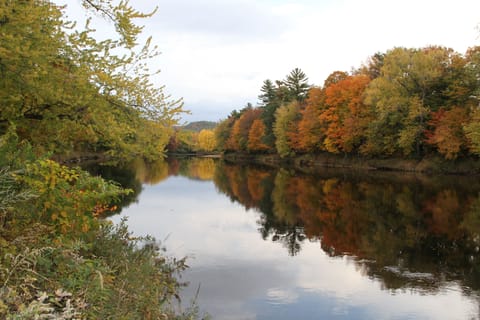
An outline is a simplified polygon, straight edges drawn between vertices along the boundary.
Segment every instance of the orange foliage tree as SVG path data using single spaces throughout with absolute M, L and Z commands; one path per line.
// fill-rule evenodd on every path
M 425 133 L 427 143 L 436 147 L 439 153 L 443 155 L 447 159 L 455 159 L 461 151 L 467 147 L 467 141 L 464 133 L 463 126 L 468 120 L 468 113 L 465 108 L 455 107 L 449 110 L 441 109 L 436 112 L 432 112 L 429 123 L 433 128 Z
M 227 141 L 227 148 L 231 150 L 238 151 L 247 151 L 248 147 L 249 137 L 249 132 L 254 120 L 259 119 L 261 115 L 262 111 L 261 109 L 248 107 L 249 108 L 243 109 L 241 116 L 236 120 L 232 128 L 229 139 Z
M 325 89 L 325 99 L 326 109 L 320 114 L 319 119 L 327 124 L 327 128 L 325 134 L 324 146 L 327 151 L 335 153 L 344 152 L 351 152 L 360 145 L 368 125 L 368 111 L 363 102 L 363 92 L 371 80 L 367 75 L 359 75 L 349 76 L 344 79 L 332 84 Z
M 231 128 L 229 136 L 226 142 L 226 150 L 240 151 L 240 146 L 239 141 L 241 137 L 240 132 L 240 124 L 239 119 L 237 119 L 233 121 L 233 123 L 232 128 Z
M 262 142 L 265 136 L 266 131 L 266 127 L 262 119 L 255 119 L 252 124 L 248 136 L 248 145 L 247 147 L 250 152 L 262 152 L 268 150 L 269 146 Z
M 322 149 L 322 145 L 325 134 L 325 126 L 319 117 L 324 106 L 324 90 L 320 88 L 317 87 L 310 89 L 306 103 L 305 109 L 301 110 L 301 119 L 298 124 L 298 148 L 303 152 L 314 152 Z

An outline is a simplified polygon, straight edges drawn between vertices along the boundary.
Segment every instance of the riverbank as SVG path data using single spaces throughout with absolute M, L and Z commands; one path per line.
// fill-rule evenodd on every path
M 179 280 L 186 267 L 185 259 L 168 255 L 160 243 L 150 236 L 133 236 L 124 221 L 113 225 L 109 220 L 101 218 L 117 211 L 124 198 L 134 191 L 77 168 L 67 167 L 45 157 L 37 157 L 28 143 L 20 143 L 14 135 L 9 139 L 0 140 L 0 253 L 0 319 L 153 319 L 200 319 L 194 304 L 183 309 L 179 307 L 179 295 L 185 284 Z M 95 160 L 82 156 L 79 161 L 84 159 Z
M 222 156 L 227 161 L 239 163 L 245 162 L 254 163 L 275 167 L 282 166 L 292 167 L 297 170 L 307 173 L 313 173 L 325 168 L 345 168 L 357 170 L 373 170 L 388 171 L 407 172 L 427 174 L 445 174 L 468 175 L 476 175 L 480 174 L 480 159 L 476 158 L 464 158 L 453 160 L 446 160 L 440 157 L 428 157 L 420 159 L 412 159 L 392 158 L 378 159 L 347 155 L 338 155 L 326 153 L 311 155 L 300 155 L 292 157 L 284 158 L 274 154 L 255 155 L 240 153 L 227 153 Z
M 188 153 L 174 152 L 169 152 L 165 155 L 168 157 L 175 157 L 179 158 L 190 157 L 211 158 L 221 158 L 222 156 L 223 155 L 219 153 L 203 152 L 192 152 Z
M 51 159 L 61 164 L 67 165 L 78 164 L 84 164 L 90 162 L 106 162 L 112 159 L 107 154 L 98 152 L 86 152 L 74 151 L 76 152 L 71 152 L 67 154 L 56 154 L 51 157 Z

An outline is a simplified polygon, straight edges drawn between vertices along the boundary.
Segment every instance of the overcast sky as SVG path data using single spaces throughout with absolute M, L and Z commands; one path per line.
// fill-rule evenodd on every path
M 241 109 L 247 102 L 256 103 L 264 79 L 281 80 L 294 68 L 298 67 L 306 73 L 311 84 L 322 85 L 327 76 L 334 71 L 347 71 L 358 67 L 376 52 L 384 52 L 395 47 L 422 47 L 430 45 L 443 45 L 463 54 L 468 47 L 480 45 L 478 25 L 480 21 L 480 0 L 474 0 L 393 0 L 296 0 L 130 0 L 133 6 L 144 11 L 148 11 L 158 6 L 158 11 L 154 17 L 138 22 L 145 25 L 144 36 L 153 36 L 153 42 L 158 45 L 162 54 L 152 62 L 152 69 L 161 69 L 161 74 L 153 81 L 159 85 L 165 85 L 167 93 L 176 98 L 183 97 L 186 109 L 191 110 L 191 115 L 183 117 L 183 121 L 209 120 L 216 121 L 224 118 L 234 109 Z M 78 10 L 79 0 L 58 1 L 69 4 L 69 16 L 74 16 L 83 10 Z

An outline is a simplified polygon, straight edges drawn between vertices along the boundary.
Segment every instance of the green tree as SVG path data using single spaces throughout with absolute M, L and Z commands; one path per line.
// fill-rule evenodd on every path
M 278 80 L 274 84 L 270 79 L 265 80 L 261 89 L 261 93 L 259 96 L 260 102 L 260 107 L 262 110 L 262 116 L 261 116 L 266 128 L 264 141 L 270 150 L 274 150 L 275 138 L 273 131 L 273 127 L 275 120 L 275 113 L 280 106 L 290 100 L 290 96 L 287 88 L 283 82 Z
M 304 72 L 300 68 L 295 68 L 288 74 L 284 82 L 285 86 L 287 87 L 292 98 L 300 102 L 304 102 L 308 95 L 308 90 L 310 89 L 310 85 L 308 83 L 308 78 Z
M 258 98 L 260 99 L 262 106 L 266 106 L 274 102 L 276 94 L 275 89 L 275 88 L 272 81 L 268 79 L 264 81 L 262 86 L 260 90 L 262 92 L 261 93 Z

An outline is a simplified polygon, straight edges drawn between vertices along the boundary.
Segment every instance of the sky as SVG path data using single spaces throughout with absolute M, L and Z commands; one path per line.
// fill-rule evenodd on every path
M 377 52 L 385 52 L 395 47 L 417 48 L 432 45 L 439 45 L 451 48 L 462 54 L 469 48 L 480 44 L 480 1 L 476 0 L 361 0 L 136 0 L 131 0 L 130 5 L 147 12 L 159 7 L 152 18 L 136 22 L 144 27 L 142 38 L 152 36 L 152 42 L 159 47 L 162 54 L 149 62 L 152 70 L 161 70 L 160 74 L 151 79 L 155 85 L 165 86 L 165 91 L 174 98 L 183 98 L 185 108 L 192 113 L 182 117 L 182 122 L 205 120 L 214 121 L 225 119 L 232 110 L 242 108 L 249 102 L 256 106 L 263 80 L 282 80 L 294 68 L 301 68 L 308 77 L 310 84 L 321 86 L 328 75 L 335 71 L 348 71 L 359 67 Z M 67 14 L 74 19 L 84 13 L 78 6 L 80 0 L 61 0 L 57 3 L 68 3 Z

